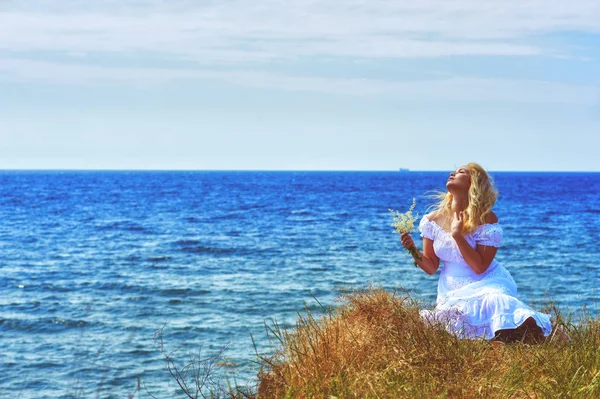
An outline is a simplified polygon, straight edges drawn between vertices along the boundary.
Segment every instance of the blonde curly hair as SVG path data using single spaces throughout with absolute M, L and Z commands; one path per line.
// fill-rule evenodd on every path
M 471 183 L 468 194 L 468 205 L 464 212 L 463 234 L 467 234 L 475 230 L 478 226 L 486 223 L 487 216 L 491 211 L 498 197 L 498 192 L 494 184 L 493 179 L 485 170 L 483 167 L 476 163 L 471 162 L 464 166 L 469 170 L 471 178 Z M 438 213 L 447 217 L 452 217 L 451 205 L 453 196 L 450 192 L 439 191 L 432 196 L 440 201 L 433 207 Z

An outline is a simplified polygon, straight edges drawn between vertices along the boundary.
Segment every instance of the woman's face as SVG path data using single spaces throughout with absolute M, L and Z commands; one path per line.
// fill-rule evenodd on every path
M 446 186 L 449 190 L 468 190 L 470 186 L 471 180 L 469 169 L 465 166 L 461 166 L 455 171 L 451 173 L 447 181 Z

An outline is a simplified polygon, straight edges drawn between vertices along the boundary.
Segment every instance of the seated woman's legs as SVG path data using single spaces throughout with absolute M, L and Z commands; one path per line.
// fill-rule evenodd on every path
M 529 317 L 519 326 L 515 329 L 498 330 L 495 335 L 494 340 L 507 343 L 518 342 L 522 342 L 532 344 L 539 343 L 544 340 L 544 335 L 542 329 L 537 324 L 533 318 Z

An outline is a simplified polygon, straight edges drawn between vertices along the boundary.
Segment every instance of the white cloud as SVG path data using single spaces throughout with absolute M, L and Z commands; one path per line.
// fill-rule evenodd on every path
M 70 8 L 47 1 L 28 2 L 27 9 L 14 9 L 0 13 L 0 49 L 14 51 L 105 52 L 128 53 L 137 51 L 159 53 L 166 57 L 184 57 L 207 63 L 223 63 L 269 62 L 307 56 L 389 57 L 433 57 L 451 55 L 561 55 L 568 50 L 543 47 L 528 40 L 531 36 L 564 31 L 600 33 L 600 3 L 596 0 L 549 1 L 539 0 L 508 1 L 504 0 L 415 1 L 355 0 L 222 0 L 195 2 L 136 1 L 118 2 L 68 2 Z
M 8 59 L 0 62 L 0 75 L 10 76 L 11 79 L 57 83 L 74 83 L 89 85 L 112 83 L 117 84 L 137 84 L 143 87 L 165 84 L 175 81 L 185 81 L 193 83 L 200 83 L 204 81 L 217 81 L 240 86 L 281 89 L 292 91 L 332 93 L 360 96 L 387 95 L 399 100 L 420 101 L 443 100 L 483 101 L 503 101 L 527 103 L 544 103 L 592 105 L 597 103 L 600 97 L 600 87 L 587 85 L 573 85 L 554 82 L 499 79 L 479 79 L 466 77 L 448 76 L 430 80 L 396 81 L 373 79 L 339 78 L 329 78 L 306 76 L 291 76 L 254 70 L 236 71 L 206 69 L 112 68 L 89 65 L 56 63 L 18 59 Z
M 416 1 L 356 0 L 289 0 L 147 1 L 78 1 L 62 2 L 34 1 L 8 3 L 0 13 L 0 78 L 41 81 L 65 84 L 94 84 L 98 82 L 153 84 L 177 80 L 213 80 L 244 86 L 270 87 L 296 91 L 313 91 L 359 95 L 388 94 L 401 98 L 485 100 L 588 104 L 597 102 L 599 88 L 572 85 L 555 82 L 481 79 L 443 75 L 443 66 L 436 68 L 444 78 L 409 82 L 389 80 L 291 76 L 284 73 L 268 72 L 300 58 L 306 60 L 348 57 L 358 60 L 480 55 L 545 56 L 569 56 L 569 48 L 551 48 L 531 36 L 564 31 L 600 33 L 600 2 L 593 0 L 552 1 L 536 0 L 508 1 L 504 0 Z M 140 64 L 144 56 L 171 62 L 179 67 L 170 69 Z M 124 68 L 129 61 L 137 68 Z M 235 67 L 235 71 L 224 69 L 223 65 Z

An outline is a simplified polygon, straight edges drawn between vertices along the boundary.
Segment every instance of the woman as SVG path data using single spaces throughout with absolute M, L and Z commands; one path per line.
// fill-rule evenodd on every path
M 421 310 L 422 317 L 432 322 L 439 321 L 443 322 L 447 330 L 461 338 L 477 339 L 482 338 L 509 342 L 520 340 L 527 342 L 540 342 L 553 331 L 549 315 L 537 312 L 516 298 L 517 292 L 516 284 L 508 271 L 494 259 L 502 237 L 502 229 L 495 214 L 491 210 L 497 198 L 497 192 L 491 179 L 483 168 L 475 163 L 469 163 L 450 174 L 446 184 L 448 192 L 441 195 L 437 209 L 422 218 L 419 227 L 423 241 L 423 252 L 418 252 L 420 259 L 416 260 L 418 266 L 430 275 L 436 272 L 442 259 L 444 264 L 438 283 L 438 294 L 435 310 Z M 402 245 L 407 249 L 415 245 L 408 232 L 401 235 Z

